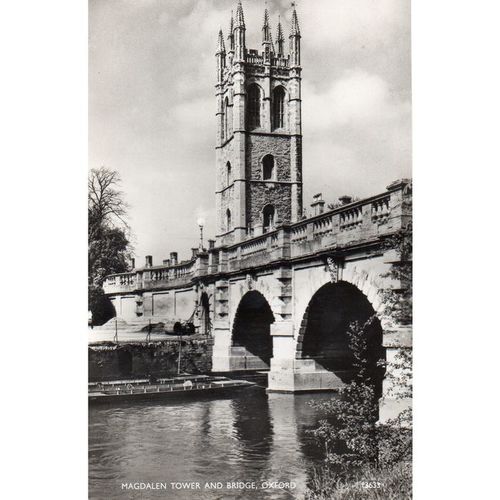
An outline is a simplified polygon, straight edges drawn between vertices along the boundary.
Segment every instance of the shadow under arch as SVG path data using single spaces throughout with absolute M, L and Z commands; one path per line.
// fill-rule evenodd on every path
M 302 359 L 314 359 L 318 366 L 334 373 L 342 382 L 349 383 L 356 374 L 353 353 L 350 347 L 350 342 L 348 331 L 351 323 L 357 322 L 361 325 L 365 324 L 369 318 L 373 317 L 373 321 L 365 328 L 369 374 L 374 381 L 377 394 L 381 396 L 384 369 L 378 365 L 378 360 L 385 360 L 385 350 L 383 346 L 383 333 L 381 324 L 372 305 L 364 294 L 355 286 L 345 281 L 340 281 L 336 283 L 328 283 L 319 288 L 312 297 L 304 314 L 299 333 L 297 349 L 297 358 Z
M 273 347 L 272 338 L 270 332 L 270 326 L 275 320 L 272 310 L 265 297 L 258 291 L 253 290 L 246 293 L 241 300 L 236 312 L 232 333 L 232 341 L 233 347 L 241 347 L 244 352 L 244 356 L 248 355 L 258 357 L 268 368 L 273 354 L 272 351 Z

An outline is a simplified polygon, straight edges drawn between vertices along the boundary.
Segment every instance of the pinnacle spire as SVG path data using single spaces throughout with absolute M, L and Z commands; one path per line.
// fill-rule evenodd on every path
M 225 49 L 224 40 L 222 29 L 220 29 L 219 32 L 218 37 L 217 50 L 217 54 L 221 53 L 225 53 Z
M 234 51 L 234 25 L 233 12 L 231 9 L 231 14 L 229 28 L 229 33 L 227 38 L 229 42 L 229 51 Z
M 269 25 L 269 16 L 267 6 L 266 7 L 264 11 L 264 17 L 262 30 L 263 32 L 263 42 L 270 42 L 271 40 L 271 31 Z
M 278 53 L 283 55 L 284 51 L 284 37 L 280 16 L 278 18 L 277 32 L 277 36 L 276 41 L 277 41 Z
M 278 17 L 277 34 L 277 40 L 278 42 L 284 40 L 283 30 L 282 28 L 280 16 Z
M 267 6 L 264 11 L 264 17 L 263 28 L 268 27 L 269 27 L 269 16 Z
M 299 27 L 297 15 L 295 7 L 295 3 L 292 3 L 293 10 L 292 15 L 291 28 L 291 32 L 290 36 L 300 36 L 300 29 Z
M 240 27 L 245 28 L 244 16 L 242 7 L 241 0 L 239 0 L 236 12 L 236 21 L 235 28 Z

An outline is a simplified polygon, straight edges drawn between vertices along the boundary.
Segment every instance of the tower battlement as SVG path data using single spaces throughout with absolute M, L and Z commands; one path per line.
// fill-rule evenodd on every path
M 289 53 L 285 54 L 283 27 L 279 19 L 276 31 L 276 44 L 272 37 L 268 12 L 265 8 L 262 29 L 262 50 L 246 48 L 246 29 L 242 4 L 238 2 L 235 18 L 231 15 L 226 47 L 222 30 L 219 31 L 216 55 L 217 69 L 216 97 L 217 101 L 216 173 L 216 195 L 217 239 L 219 244 L 231 244 L 250 236 L 255 236 L 273 229 L 278 222 L 291 223 L 299 220 L 302 213 L 302 158 L 300 32 L 297 14 L 293 7 L 289 39 Z

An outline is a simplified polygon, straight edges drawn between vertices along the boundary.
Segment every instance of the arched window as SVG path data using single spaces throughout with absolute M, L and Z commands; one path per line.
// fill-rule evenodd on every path
M 263 210 L 263 231 L 264 233 L 269 231 L 273 229 L 275 222 L 275 210 L 274 206 L 270 205 L 266 205 Z
M 226 186 L 229 186 L 231 181 L 231 165 L 229 161 L 228 161 L 226 165 Z
M 269 180 L 274 179 L 274 158 L 272 155 L 269 154 L 265 156 L 264 157 L 262 161 L 263 165 L 263 180 Z
M 228 208 L 226 211 L 226 230 L 227 232 L 231 230 L 232 223 L 231 218 L 231 212 Z
M 285 92 L 282 86 L 278 86 L 273 92 L 273 99 L 272 103 L 273 109 L 273 129 L 278 129 L 284 127 L 284 119 L 285 97 Z
M 251 129 L 257 128 L 261 125 L 260 121 L 261 93 L 260 88 L 257 84 L 253 84 L 248 87 L 247 96 L 248 122 L 248 128 Z
M 223 124 L 223 138 L 224 138 L 228 139 L 230 134 L 229 133 L 229 119 L 230 121 L 229 112 L 229 104 L 228 97 L 226 97 L 224 102 L 224 106 L 223 119 L 224 117 Z

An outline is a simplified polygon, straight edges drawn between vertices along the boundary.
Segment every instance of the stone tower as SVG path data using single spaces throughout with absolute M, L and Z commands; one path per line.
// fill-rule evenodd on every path
M 216 94 L 217 101 L 216 176 L 216 198 L 217 238 L 218 244 L 230 244 L 271 230 L 278 225 L 294 222 L 300 219 L 302 212 L 302 154 L 300 36 L 297 14 L 293 7 L 289 41 L 289 54 L 285 54 L 285 41 L 280 20 L 277 25 L 276 43 L 273 42 L 267 8 L 264 13 L 261 50 L 247 49 L 245 41 L 246 29 L 243 10 L 240 0 L 235 17 L 231 16 L 227 46 L 220 30 L 216 55 L 217 63 L 217 75 Z

